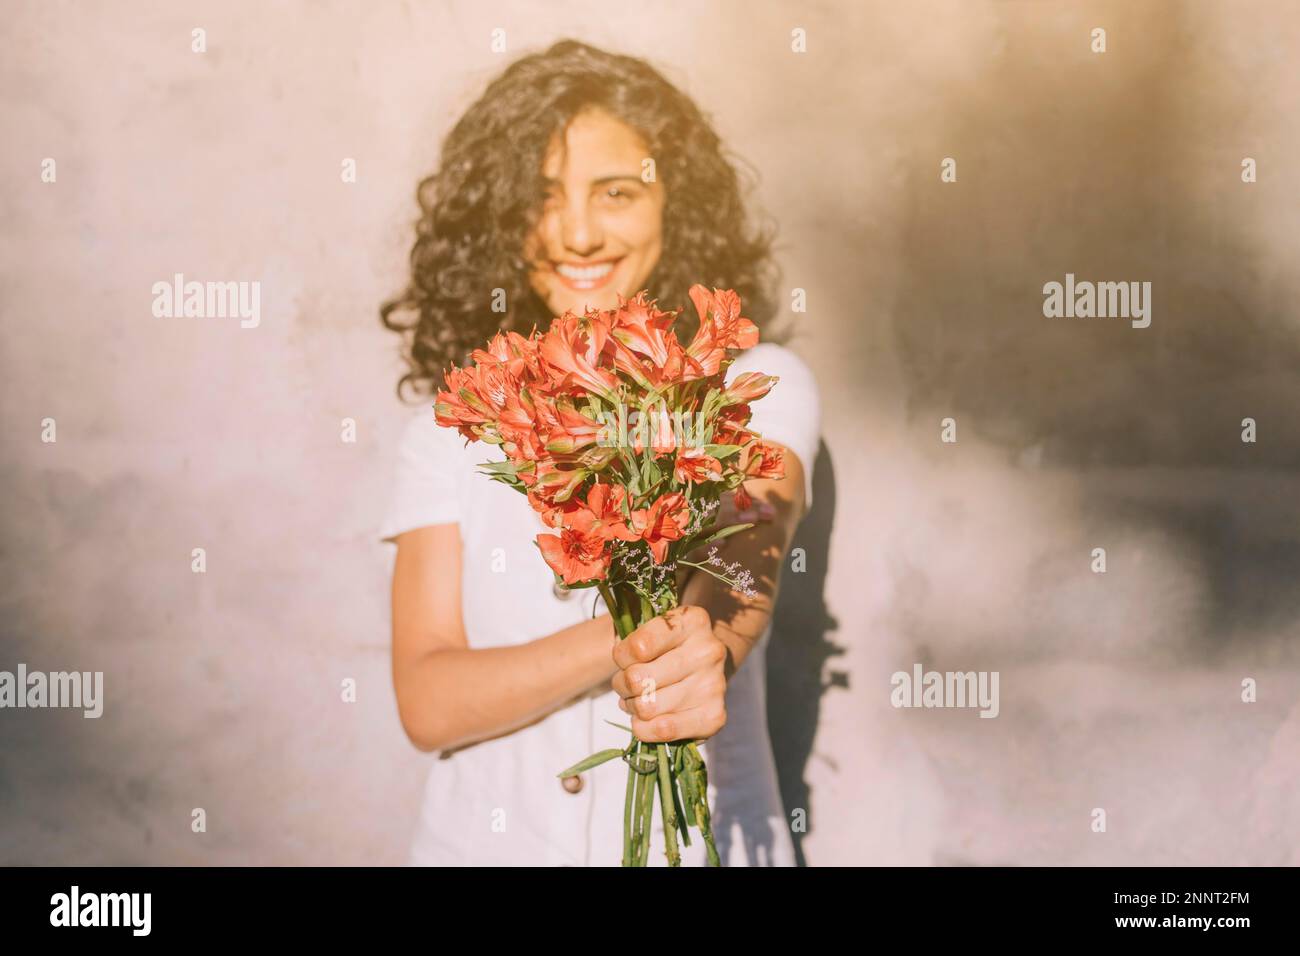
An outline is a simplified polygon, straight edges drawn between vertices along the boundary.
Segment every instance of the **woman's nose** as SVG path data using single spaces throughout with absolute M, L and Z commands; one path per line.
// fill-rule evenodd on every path
M 585 204 L 580 207 L 568 207 L 563 214 L 562 238 L 566 249 L 576 256 L 586 256 L 600 248 L 603 243 L 603 233 L 596 219 Z

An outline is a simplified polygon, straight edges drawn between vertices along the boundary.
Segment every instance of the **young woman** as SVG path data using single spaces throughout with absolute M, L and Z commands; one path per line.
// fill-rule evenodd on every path
M 606 722 L 629 724 L 643 741 L 703 738 L 718 849 L 725 865 L 792 865 L 789 821 L 781 804 L 767 730 L 763 660 L 781 569 L 795 529 L 811 500 L 811 470 L 819 433 L 819 403 L 812 375 L 794 353 L 771 341 L 770 237 L 750 234 L 735 171 L 701 111 L 648 64 L 570 40 L 511 64 L 457 123 L 443 144 L 439 170 L 417 190 L 421 207 L 408 290 L 382 309 L 385 326 L 402 333 L 409 370 L 400 382 L 428 399 L 401 435 L 394 491 L 380 536 L 397 548 L 392 584 L 393 676 L 402 726 L 417 749 L 441 755 L 431 768 L 411 855 L 412 864 L 617 865 L 621 858 L 624 772 L 607 765 L 561 783 L 556 773 L 597 749 L 624 745 L 627 734 Z M 751 427 L 786 450 L 784 479 L 747 481 L 754 513 L 726 514 L 726 520 L 757 521 L 755 528 L 724 540 L 723 557 L 747 567 L 755 579 L 755 596 L 733 593 L 702 572 L 683 580 L 682 605 L 620 642 L 596 590 L 561 591 L 533 543 L 540 522 L 523 495 L 476 472 L 478 463 L 501 459 L 498 450 L 436 425 L 428 397 L 442 385 L 442 372 L 503 328 L 526 333 L 568 310 L 606 309 L 646 288 L 662 310 L 686 307 L 685 329 L 695 328 L 686 289 L 695 283 L 736 290 L 763 339 L 734 362 L 728 379 L 750 369 L 780 376 L 777 386 L 755 405 Z M 683 864 L 703 864 L 701 840 L 683 850 Z M 659 814 L 653 863 L 664 864 Z M 655 680 L 653 700 L 636 692 L 646 677 Z

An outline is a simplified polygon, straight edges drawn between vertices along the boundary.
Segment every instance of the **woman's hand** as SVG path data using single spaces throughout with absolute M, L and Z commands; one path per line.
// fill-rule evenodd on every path
M 610 682 L 620 698 L 620 708 L 632 716 L 631 728 L 638 739 L 648 743 L 707 738 L 717 733 L 726 722 L 725 697 L 727 682 L 724 669 L 729 649 L 714 633 L 712 620 L 704 607 L 680 605 L 641 625 L 625 639 L 616 641 L 613 656 L 618 671 Z

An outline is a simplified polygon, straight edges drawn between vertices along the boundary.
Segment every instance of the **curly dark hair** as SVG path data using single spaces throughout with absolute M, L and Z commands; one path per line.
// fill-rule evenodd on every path
M 381 306 L 383 326 L 402 335 L 408 370 L 396 385 L 400 400 L 407 385 L 428 396 L 442 386 L 442 371 L 454 362 L 461 365 L 498 330 L 547 328 L 552 313 L 530 285 L 523 244 L 539 218 L 545 195 L 542 169 L 548 145 L 576 115 L 588 108 L 602 109 L 637 131 L 646 142 L 666 191 L 663 213 L 663 252 L 646 285 L 661 310 L 689 307 L 687 291 L 693 283 L 735 290 L 765 340 L 782 341 L 787 337 L 771 328 L 776 309 L 771 289 L 779 274 L 770 254 L 777 227 L 753 230 L 742 199 L 741 180 L 717 134 L 696 104 L 645 61 L 568 39 L 515 61 L 493 80 L 445 138 L 437 171 L 420 182 L 416 192 L 421 212 L 411 256 L 411 280 L 403 293 Z M 493 289 L 504 289 L 507 312 L 493 312 L 489 306 Z

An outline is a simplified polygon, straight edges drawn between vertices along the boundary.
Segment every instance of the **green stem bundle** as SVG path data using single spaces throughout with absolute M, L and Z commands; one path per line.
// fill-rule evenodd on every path
M 650 848 L 656 798 L 660 808 L 665 838 L 664 850 L 669 866 L 681 866 L 680 845 L 691 846 L 690 827 L 697 827 L 704 842 L 708 866 L 720 866 L 711 828 L 707 794 L 707 772 L 696 741 L 682 740 L 669 743 L 646 743 L 633 736 L 625 750 L 600 751 L 560 775 L 573 775 L 620 755 L 628 767 L 624 811 L 623 866 L 646 866 Z M 678 603 L 675 591 L 668 587 L 652 598 L 626 585 L 600 584 L 599 589 L 612 616 L 619 641 L 627 638 L 637 627 Z

